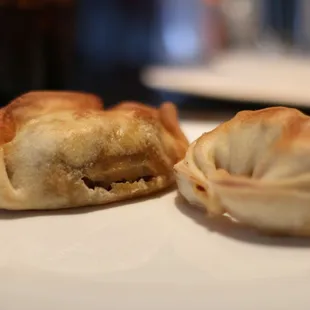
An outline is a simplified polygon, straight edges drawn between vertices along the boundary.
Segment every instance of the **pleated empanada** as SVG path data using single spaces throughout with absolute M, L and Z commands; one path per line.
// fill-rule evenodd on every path
M 310 235 L 310 118 L 294 108 L 275 107 L 254 111 L 242 111 L 229 121 L 222 124 L 212 131 L 204 134 L 191 144 L 184 159 L 174 166 L 178 185 L 181 194 L 191 203 L 205 209 L 210 216 L 219 216 L 226 214 L 240 222 L 270 233 L 296 235 Z

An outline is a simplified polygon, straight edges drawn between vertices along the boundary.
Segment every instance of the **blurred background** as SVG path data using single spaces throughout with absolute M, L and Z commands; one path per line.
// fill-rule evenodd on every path
M 256 59 L 263 59 L 263 55 L 277 55 L 271 63 L 276 62 L 279 56 L 283 60 L 295 57 L 308 57 L 310 50 L 310 1 L 306 0 L 147 0 L 0 0 L 0 102 L 2 106 L 13 98 L 30 90 L 48 89 L 59 90 L 65 89 L 87 91 L 97 94 L 103 98 L 107 106 L 112 105 L 122 100 L 137 100 L 155 105 L 164 100 L 173 100 L 181 107 L 189 108 L 213 108 L 226 109 L 237 108 L 242 100 L 242 107 L 247 104 L 268 104 L 268 96 L 259 98 L 243 95 L 242 88 L 237 95 L 218 96 L 213 93 L 183 91 L 176 86 L 168 88 L 163 84 L 154 87 L 156 77 L 149 75 L 147 80 L 143 80 L 143 72 L 149 68 L 163 68 L 158 74 L 165 75 L 166 68 L 209 68 L 218 56 L 231 51 L 255 51 Z M 303 108 L 307 108 L 307 95 L 301 100 Z M 302 78 L 306 88 L 307 71 Z M 282 75 L 291 76 L 286 71 Z M 264 92 L 264 88 L 260 88 L 260 94 Z M 297 95 L 304 90 L 297 90 Z M 305 64 L 298 64 L 304 68 Z M 252 83 L 257 86 L 258 82 Z

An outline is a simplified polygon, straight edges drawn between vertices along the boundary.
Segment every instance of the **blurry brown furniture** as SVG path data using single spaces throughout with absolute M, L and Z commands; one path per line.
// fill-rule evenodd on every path
M 0 69 L 0 92 L 4 100 L 15 96 L 22 92 L 32 89 L 49 88 L 55 89 L 64 88 L 70 71 L 70 61 L 72 57 L 74 26 L 74 0 L 0 0 L 0 60 L 1 64 Z M 2 105 L 6 102 L 0 102 Z

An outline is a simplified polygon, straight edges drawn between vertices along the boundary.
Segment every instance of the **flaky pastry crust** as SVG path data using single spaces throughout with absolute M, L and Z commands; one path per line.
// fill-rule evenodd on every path
M 274 107 L 255 111 L 242 111 L 229 121 L 221 124 L 212 131 L 204 134 L 191 144 L 184 159 L 175 165 L 175 172 L 180 193 L 191 203 L 206 210 L 209 216 L 220 216 L 227 214 L 237 221 L 271 234 L 310 236 L 310 118 L 296 109 L 281 107 Z
M 185 154 L 188 143 L 178 124 L 176 107 L 171 103 L 164 103 L 157 109 L 133 102 L 123 103 L 104 111 L 102 101 L 94 95 L 74 92 L 30 92 L 14 100 L 0 111 L 0 208 L 13 210 L 70 208 L 82 206 L 103 204 L 145 195 L 164 189 L 174 183 L 173 167 Z

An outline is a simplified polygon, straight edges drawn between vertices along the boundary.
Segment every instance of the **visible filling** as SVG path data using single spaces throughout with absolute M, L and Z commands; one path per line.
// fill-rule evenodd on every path
M 112 190 L 112 185 L 113 183 L 118 184 L 116 183 L 121 183 L 126 184 L 124 183 L 129 183 L 131 184 L 135 182 L 140 182 L 138 181 L 143 180 L 146 182 L 152 181 L 154 178 L 154 176 L 149 175 L 147 176 L 142 176 L 135 179 L 124 179 L 113 181 L 112 183 L 108 183 L 104 181 L 94 181 L 87 177 L 83 177 L 82 180 L 86 186 L 90 189 L 100 188 L 104 188 L 105 190 L 110 191 Z
M 84 176 L 82 180 L 89 189 L 102 188 L 110 192 L 116 185 L 118 189 L 126 190 L 128 187 L 129 191 L 131 185 L 137 182 L 152 182 L 157 176 L 165 174 L 165 170 L 162 164 L 158 164 L 157 162 L 150 162 L 146 154 L 144 153 L 140 153 L 138 154 L 134 154 L 118 157 L 108 157 L 103 155 L 95 164 L 87 168 L 82 172 Z

